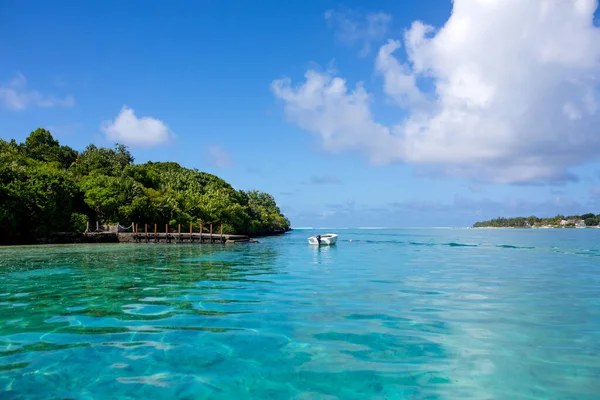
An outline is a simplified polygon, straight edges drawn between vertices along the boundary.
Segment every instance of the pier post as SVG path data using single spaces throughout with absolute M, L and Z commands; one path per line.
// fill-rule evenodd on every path
M 220 227 L 220 239 L 222 243 L 223 241 L 223 224 L 221 224 Z
M 210 225 L 210 234 L 209 238 L 211 245 L 213 242 L 212 237 L 213 231 L 212 226 L 212 222 Z
M 201 221 L 200 224 L 200 243 L 204 242 L 203 241 L 203 236 L 202 238 L 203 230 L 203 225 Z
M 148 224 L 145 224 L 145 241 L 147 244 L 148 240 Z
M 190 225 L 190 243 L 193 243 L 193 226 L 191 222 Z

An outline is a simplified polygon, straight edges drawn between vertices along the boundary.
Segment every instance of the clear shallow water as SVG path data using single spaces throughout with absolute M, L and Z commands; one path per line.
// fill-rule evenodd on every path
M 310 248 L 305 239 L 315 231 L 295 231 L 282 237 L 263 239 L 260 244 L 227 246 L 169 245 L 88 245 L 0 248 L 0 398 L 46 399 L 63 398 L 91 399 L 160 398 L 352 399 L 359 398 L 392 399 L 498 398 L 525 399 L 597 399 L 600 385 L 600 230 L 418 230 L 341 230 L 338 245 L 330 248 Z

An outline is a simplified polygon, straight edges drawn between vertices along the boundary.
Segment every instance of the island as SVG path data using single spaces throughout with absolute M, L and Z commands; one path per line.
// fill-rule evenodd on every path
M 82 152 L 60 144 L 48 130 L 40 128 L 30 133 L 24 143 L 0 139 L 0 244 L 23 244 L 38 243 L 56 232 L 84 232 L 102 225 L 129 228 L 150 224 L 174 229 L 183 225 L 198 232 L 202 225 L 217 224 L 222 233 L 242 235 L 253 237 L 286 233 L 290 229 L 290 222 L 281 212 L 272 195 L 256 190 L 237 190 L 224 180 L 214 175 L 193 169 L 185 168 L 174 162 L 149 162 L 137 164 L 126 145 L 116 144 L 114 148 L 98 147 L 90 143 Z
M 476 228 L 573 228 L 598 227 L 600 220 L 600 214 L 587 213 L 582 215 L 575 215 L 567 216 L 559 215 L 549 218 L 539 218 L 535 216 L 506 218 L 500 217 L 490 220 L 477 222 L 471 227 Z

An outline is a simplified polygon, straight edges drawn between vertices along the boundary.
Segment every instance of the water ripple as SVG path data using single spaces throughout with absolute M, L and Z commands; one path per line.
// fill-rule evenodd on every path
M 541 231 L 469 230 L 344 230 L 337 247 L 317 248 L 306 245 L 307 232 L 296 232 L 251 246 L 127 245 L 34 246 L 0 249 L 0 389 L 7 398 L 39 399 L 68 398 L 345 398 L 475 398 L 563 398 L 594 399 L 600 391 L 600 305 L 599 232 L 588 230 Z

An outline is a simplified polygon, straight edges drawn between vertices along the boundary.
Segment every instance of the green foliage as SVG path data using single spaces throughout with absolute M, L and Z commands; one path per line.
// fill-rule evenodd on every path
M 592 213 L 588 213 L 587 214 L 583 214 L 580 218 L 585 221 L 584 222 L 586 226 L 598 226 L 600 222 L 600 215 L 596 215 Z
M 75 162 L 70 169 L 76 177 L 81 177 L 93 173 L 97 173 L 112 176 L 119 176 L 127 166 L 133 163 L 134 159 L 125 145 L 117 144 L 114 149 L 99 148 L 92 144 L 87 146 L 85 150 L 78 156 Z
M 514 228 L 525 227 L 539 227 L 543 226 L 560 227 L 575 227 L 580 226 L 580 221 L 583 220 L 586 226 L 598 226 L 600 221 L 600 216 L 590 213 L 580 215 L 575 215 L 567 216 L 559 215 L 549 218 L 540 218 L 532 216 L 526 218 L 522 217 L 506 218 L 500 217 L 492 220 L 476 222 L 472 227 L 510 227 Z
M 26 139 L 25 144 L 21 145 L 24 154 L 28 157 L 38 161 L 49 162 L 57 162 L 61 168 L 68 168 L 77 158 L 77 152 L 67 146 L 60 146 L 58 141 L 54 139 L 49 131 L 39 128 L 31 133 Z
M 75 231 L 76 232 L 82 232 L 86 230 L 89 219 L 87 215 L 75 212 L 71 214 L 71 230 Z
M 175 229 L 179 223 L 188 228 L 191 223 L 196 231 L 201 223 L 207 228 L 210 223 L 223 225 L 223 232 L 256 235 L 282 233 L 290 229 L 289 219 L 282 215 L 273 197 L 264 192 L 235 190 L 231 185 L 214 175 L 182 167 L 174 162 L 148 162 L 144 164 L 133 164 L 134 158 L 125 146 L 117 144 L 113 150 L 89 145 L 81 154 L 61 144 L 45 129 L 37 129 L 22 143 L 0 141 L 0 243 L 28 242 L 56 231 L 84 231 L 89 221 L 99 221 L 103 224 L 168 224 Z
M 269 194 L 257 191 L 250 191 L 246 193 L 248 200 L 248 206 L 251 218 L 256 221 L 260 221 L 260 224 L 254 224 L 251 228 L 253 232 L 258 234 L 262 233 L 262 230 L 272 231 L 276 231 L 284 227 L 289 227 L 290 223 L 289 220 L 280 213 L 274 198 Z
M 509 218 L 500 217 L 489 221 L 476 222 L 473 226 L 476 227 L 525 227 L 529 226 L 528 222 L 531 217 L 527 218 L 523 217 Z
M 599 225 L 599 221 L 600 222 L 598 217 L 594 215 L 590 216 L 592 217 L 588 217 L 584 219 L 584 222 L 586 226 L 595 226 Z
M 46 235 L 52 231 L 70 230 L 71 214 L 77 199 L 77 187 L 67 172 L 58 168 L 55 163 L 45 163 L 27 158 L 16 157 L 10 162 L 1 164 L 0 170 L 0 242 L 25 242 L 31 237 L 37 237 Z

